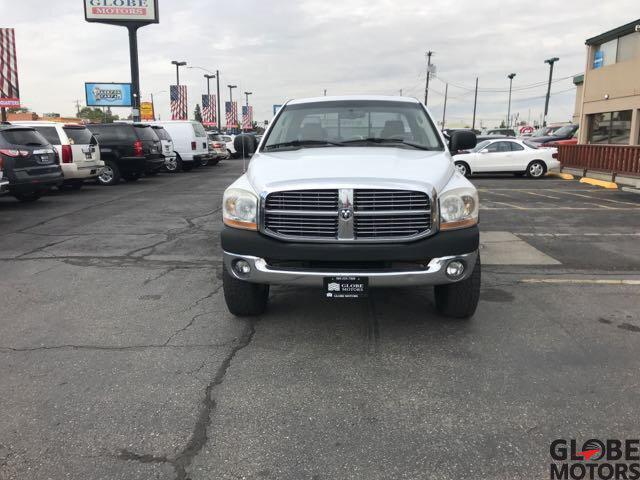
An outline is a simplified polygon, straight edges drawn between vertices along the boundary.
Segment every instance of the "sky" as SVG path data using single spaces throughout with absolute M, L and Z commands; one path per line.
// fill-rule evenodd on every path
M 400 95 L 424 98 L 426 50 L 432 50 L 437 76 L 430 81 L 428 107 L 437 121 L 442 121 L 445 83 L 449 83 L 446 118 L 448 127 L 472 122 L 474 79 L 479 78 L 477 122 L 487 127 L 497 126 L 507 115 L 509 73 L 515 73 L 511 111 L 522 120 L 540 119 L 543 109 L 549 70 L 544 59 L 557 56 L 548 121 L 570 121 L 574 109 L 575 89 L 570 77 L 585 70 L 585 39 L 640 18 L 640 5 L 637 0 L 517 0 L 268 0 L 159 0 L 160 23 L 143 27 L 138 36 L 142 101 L 147 100 L 153 92 L 157 115 L 169 119 L 168 85 L 175 83 L 175 69 L 171 60 L 187 61 L 188 66 L 220 71 L 222 101 L 228 100 L 227 84 L 237 84 L 233 99 L 245 101 L 241 92 L 250 91 L 255 120 L 271 119 L 273 106 L 289 99 L 324 95 L 361 94 Z M 0 27 L 15 27 L 21 97 L 23 105 L 38 113 L 51 112 L 74 115 L 77 101 L 84 104 L 84 81 L 130 81 L 128 40 L 126 28 L 84 21 L 83 0 L 0 0 Z M 182 67 L 180 81 L 188 86 L 190 116 L 206 89 L 205 70 Z M 114 109 L 114 113 L 127 117 L 131 109 Z

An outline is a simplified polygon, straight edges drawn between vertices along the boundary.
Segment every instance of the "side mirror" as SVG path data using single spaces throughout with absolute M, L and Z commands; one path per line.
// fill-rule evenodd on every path
M 255 136 L 246 134 L 239 134 L 234 139 L 234 147 L 236 151 L 240 154 L 242 158 L 247 158 L 253 155 L 257 148 L 257 142 Z
M 461 150 L 468 150 L 473 149 L 476 145 L 477 141 L 475 133 L 469 130 L 460 130 L 452 133 L 449 144 L 449 148 L 451 152 L 457 152 Z

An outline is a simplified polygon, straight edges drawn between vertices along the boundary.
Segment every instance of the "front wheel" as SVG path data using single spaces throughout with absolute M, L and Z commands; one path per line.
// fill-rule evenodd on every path
M 471 171 L 469 165 L 465 162 L 461 161 L 455 161 L 455 166 L 459 173 L 466 177 L 470 177 Z
M 268 301 L 269 291 L 269 285 L 258 284 L 243 281 L 236 278 L 223 265 L 223 286 L 224 296 L 227 307 L 232 314 L 236 316 L 253 316 L 262 314 L 266 309 Z
M 175 173 L 180 170 L 181 164 L 182 163 L 180 159 L 176 156 L 177 157 L 170 157 L 165 159 L 164 167 L 167 172 L 171 173 Z
M 461 318 L 467 318 L 472 316 L 475 312 L 479 301 L 481 282 L 481 266 L 480 255 L 478 254 L 472 275 L 464 280 L 454 283 L 442 285 L 438 285 L 434 287 L 436 306 L 438 312 L 448 317 Z
M 527 168 L 528 176 L 535 179 L 540 178 L 545 174 L 546 170 L 546 165 L 542 161 L 536 160 L 531 162 Z

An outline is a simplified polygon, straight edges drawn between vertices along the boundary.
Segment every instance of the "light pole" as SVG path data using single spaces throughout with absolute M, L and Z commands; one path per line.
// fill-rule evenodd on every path
M 546 118 L 547 118 L 551 87 L 554 63 L 560 60 L 557 56 L 546 60 L 545 59 L 545 63 L 548 63 L 550 67 L 549 74 L 548 87 L 546 96 L 544 113 L 543 120 L 543 127 L 546 127 Z
M 181 61 L 177 61 L 175 60 L 171 62 L 171 63 L 176 66 L 176 85 L 179 85 L 179 67 L 187 65 L 187 62 Z
M 156 120 L 155 113 L 154 94 L 156 95 L 162 93 L 166 93 L 165 89 L 164 91 L 160 91 L 153 93 L 150 94 L 151 101 L 153 113 L 153 118 L 154 122 Z
M 252 95 L 253 92 L 249 92 L 245 91 L 244 93 L 246 100 L 245 106 L 246 105 L 248 108 L 249 104 L 249 95 Z
M 209 78 L 216 78 L 216 84 L 217 97 L 216 95 L 217 120 L 218 128 L 220 128 L 221 109 L 220 86 L 220 81 L 219 70 L 216 70 L 214 75 L 211 70 L 198 66 L 190 66 L 186 68 L 193 69 L 193 68 L 202 70 L 213 75 Z
M 513 79 L 516 75 L 516 73 L 512 73 L 507 76 L 508 77 L 510 81 L 509 94 L 508 106 L 507 123 L 507 127 L 508 129 L 511 125 L 511 121 L 510 112 L 511 104 L 512 84 Z

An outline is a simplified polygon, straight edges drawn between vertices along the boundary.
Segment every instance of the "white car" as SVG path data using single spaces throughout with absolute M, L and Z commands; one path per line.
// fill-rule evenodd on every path
M 202 124 L 196 121 L 182 120 L 173 120 L 171 121 L 162 121 L 148 122 L 152 125 L 160 125 L 168 132 L 172 139 L 177 160 L 177 169 L 181 168 L 184 171 L 188 171 L 195 167 L 206 164 L 210 161 L 215 160 L 215 156 L 209 151 L 208 139 L 207 134 Z
M 479 143 L 472 149 L 464 153 L 459 153 L 453 156 L 455 165 L 459 172 L 466 176 L 477 173 L 503 173 L 526 174 L 532 178 L 541 178 L 547 171 L 560 168 L 560 163 L 557 159 L 557 149 L 540 147 L 533 143 L 526 140 L 501 138 L 503 139 L 486 140 Z
M 162 153 L 165 158 L 164 168 L 171 173 L 178 171 L 178 164 L 173 142 L 171 137 L 165 128 L 160 125 L 150 125 L 160 140 L 162 147 Z
M 104 162 L 100 159 L 100 150 L 94 136 L 86 126 L 79 124 L 66 124 L 58 122 L 44 121 L 18 121 L 11 124 L 28 126 L 33 128 L 41 134 L 56 150 L 60 160 L 60 164 L 64 178 L 64 184 L 76 189 L 81 188 L 85 180 L 97 178 L 104 166 Z
M 234 143 L 235 135 L 231 134 L 222 134 L 221 139 L 225 142 L 227 151 L 230 158 L 236 158 L 237 156 L 237 152 L 235 148 Z

